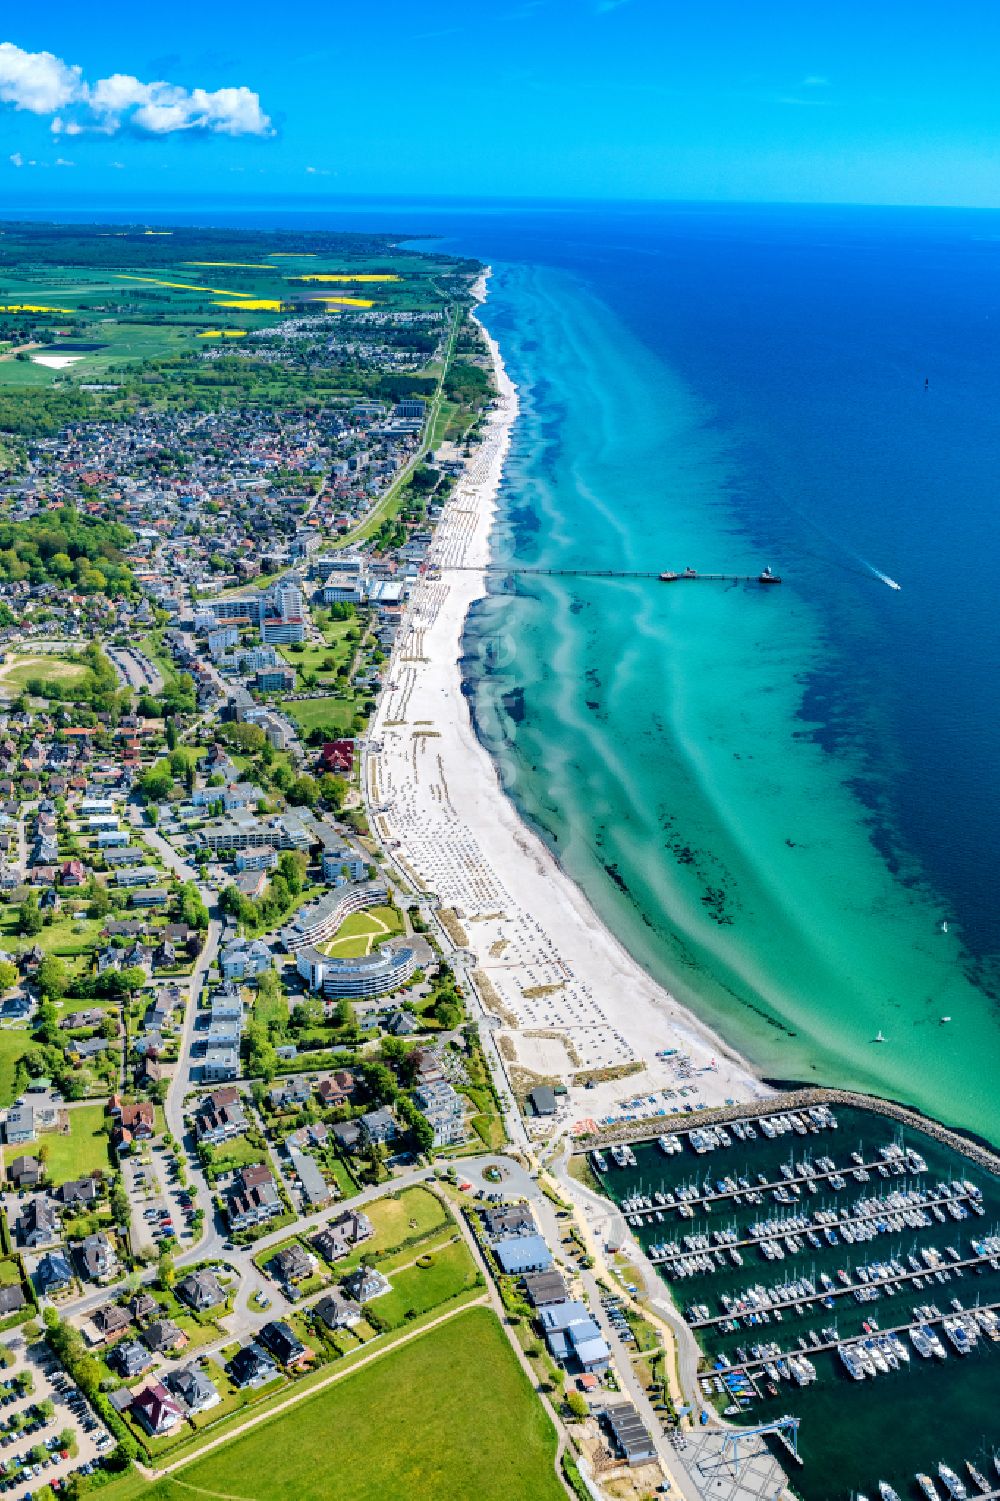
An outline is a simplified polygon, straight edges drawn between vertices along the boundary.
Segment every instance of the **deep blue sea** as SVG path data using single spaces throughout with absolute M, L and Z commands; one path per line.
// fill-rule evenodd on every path
M 431 204 L 415 200 L 304 208 L 302 204 L 147 208 L 151 221 L 390 230 L 482 258 L 495 268 L 484 320 L 497 337 L 523 400 L 495 536 L 497 559 L 558 567 L 695 568 L 747 573 L 769 564 L 785 579 L 780 591 L 554 579 L 497 589 L 469 621 L 466 672 L 475 718 L 512 794 L 635 955 L 734 1040 L 768 1075 L 850 1081 L 903 1099 L 996 1138 L 992 1081 L 999 1065 L 1000 807 L 995 786 L 1000 753 L 1000 216 L 981 212 L 766 207 Z M 37 217 L 136 218 L 137 214 L 60 209 Z

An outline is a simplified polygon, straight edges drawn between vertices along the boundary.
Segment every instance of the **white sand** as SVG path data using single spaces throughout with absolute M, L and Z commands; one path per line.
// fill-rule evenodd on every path
M 455 489 L 436 532 L 428 574 L 417 584 L 399 634 L 370 738 L 366 794 L 374 828 L 408 880 L 457 911 L 476 959 L 500 998 L 505 1031 L 519 1064 L 542 1076 L 560 1076 L 568 1083 L 573 1071 L 640 1063 L 644 1071 L 587 1089 L 572 1086 L 565 1123 L 632 1114 L 627 1102 L 644 1097 L 634 1114 L 650 1114 L 768 1093 L 748 1068 L 639 967 L 606 928 L 539 838 L 524 825 L 500 785 L 494 765 L 474 734 L 460 678 L 461 635 L 468 609 L 485 591 L 481 567 L 490 560 L 489 540 L 500 480 L 517 411 L 517 395 L 495 343 L 489 340 L 500 396 L 481 445 Z M 683 1057 L 656 1059 L 656 1052 L 676 1048 Z M 474 571 L 448 572 L 459 563 Z

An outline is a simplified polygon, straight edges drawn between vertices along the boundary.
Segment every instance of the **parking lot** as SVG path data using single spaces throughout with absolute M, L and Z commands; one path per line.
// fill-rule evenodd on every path
M 13 1363 L 0 1373 L 0 1491 L 16 1501 L 46 1485 L 60 1485 L 74 1470 L 89 1473 L 90 1468 L 113 1448 L 114 1441 L 43 1343 L 26 1348 L 23 1337 L 16 1333 L 4 1342 L 14 1358 Z M 73 1433 L 77 1451 L 75 1455 L 61 1442 L 69 1430 Z M 21 1391 L 18 1380 L 26 1371 L 30 1376 L 31 1391 Z M 53 1408 L 50 1416 L 47 1403 Z
M 192 1196 L 179 1187 L 174 1159 L 159 1146 L 145 1144 L 143 1152 L 125 1160 L 123 1167 L 125 1186 L 132 1209 L 133 1246 L 137 1249 L 157 1250 L 173 1235 L 182 1248 L 192 1242 L 190 1215 L 193 1209 Z

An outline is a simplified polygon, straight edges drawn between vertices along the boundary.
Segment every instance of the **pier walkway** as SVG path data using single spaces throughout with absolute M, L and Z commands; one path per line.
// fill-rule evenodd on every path
M 846 1178 L 859 1168 L 870 1173 L 886 1166 L 882 1158 L 870 1162 L 803 1174 L 764 1183 L 751 1183 L 749 1188 L 738 1186 L 731 1190 L 718 1191 L 693 1198 L 677 1199 L 675 1189 L 675 1203 L 631 1210 L 622 1210 L 627 1215 L 655 1216 L 656 1212 L 679 1211 L 680 1205 L 685 1204 L 694 1210 L 752 1193 L 765 1194 L 779 1188 L 789 1189 L 812 1181 L 818 1184 L 838 1176 Z M 887 1173 L 887 1179 L 898 1178 L 902 1182 L 908 1177 L 916 1174 L 898 1174 Z
M 812 1294 L 801 1295 L 740 1310 L 735 1307 L 729 1312 L 703 1319 L 688 1320 L 691 1330 L 709 1328 L 733 1321 L 764 1313 L 772 1314 L 777 1310 L 804 1308 L 832 1299 L 852 1295 L 861 1290 L 875 1289 L 895 1292 L 903 1284 L 919 1278 L 935 1280 L 938 1271 L 950 1273 L 991 1263 L 996 1259 L 995 1255 L 979 1255 L 957 1261 L 941 1262 L 936 1268 L 925 1267 L 918 1271 L 909 1270 L 903 1273 L 894 1273 L 891 1277 L 831 1287 Z
M 878 1328 L 869 1335 L 862 1331 L 857 1334 L 847 1335 L 797 1348 L 785 1350 L 775 1354 L 734 1363 L 724 1368 L 714 1367 L 706 1374 L 722 1376 L 730 1372 L 741 1372 L 749 1375 L 766 1365 L 791 1356 L 803 1355 L 807 1357 L 837 1349 L 841 1345 L 852 1345 L 869 1338 L 879 1339 L 890 1334 L 901 1335 L 920 1325 L 934 1326 L 956 1316 L 954 1310 L 886 1328 Z M 1000 1308 L 1000 1303 L 987 1303 L 979 1306 L 995 1312 Z M 965 1309 L 965 1315 L 975 1313 L 975 1309 Z
M 867 1212 L 848 1215 L 839 1215 L 827 1224 L 809 1219 L 805 1225 L 789 1224 L 785 1226 L 777 1226 L 767 1232 L 737 1240 L 687 1248 L 675 1241 L 667 1243 L 674 1249 L 663 1256 L 652 1246 L 647 1252 L 651 1260 L 658 1266 L 701 1254 L 727 1253 L 731 1249 L 741 1250 L 755 1247 L 759 1248 L 766 1242 L 778 1240 L 783 1242 L 786 1235 L 802 1237 L 809 1231 L 822 1237 L 827 1229 L 838 1232 L 892 1215 L 913 1211 L 929 1210 L 951 1202 L 959 1202 L 954 1195 L 938 1197 L 929 1197 L 905 1206 L 885 1205 Z M 892 1234 L 921 1233 L 917 1227 L 907 1226 Z M 819 1211 L 835 1216 L 835 1210 Z M 844 1241 L 845 1249 L 849 1249 L 851 1242 Z M 820 1249 L 833 1249 L 828 1243 Z M 933 1224 L 920 1229 L 934 1228 Z M 816 1248 L 803 1246 L 803 1250 Z M 786 1255 L 791 1253 L 784 1247 Z

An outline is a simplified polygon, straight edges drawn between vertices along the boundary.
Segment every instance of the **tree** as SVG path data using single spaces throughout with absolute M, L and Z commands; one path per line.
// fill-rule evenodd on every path
M 302 805 L 310 807 L 314 807 L 319 797 L 319 787 L 316 781 L 311 775 L 303 774 L 294 779 L 287 791 L 289 802 L 294 805 Z
M 14 986 L 18 979 L 18 971 L 16 966 L 8 960 L 0 960 L 0 995 L 4 994 Z
M 194 882 L 187 882 L 182 886 L 180 894 L 180 916 L 190 927 L 200 930 L 207 929 L 209 921 L 209 914 L 204 902 Z
M 106 916 L 110 912 L 112 905 L 110 895 L 105 886 L 95 882 L 86 914 L 92 919 L 100 919 Z
M 46 1000 L 41 1003 L 38 1009 L 36 1021 L 36 1036 L 48 1046 L 54 1046 L 59 1042 L 58 1012 L 52 1001 Z
M 70 976 L 64 961 L 53 954 L 45 957 L 40 963 L 37 974 L 37 982 L 40 993 L 44 1000 L 50 1002 L 61 1000 L 69 988 Z
M 173 1256 L 168 1249 L 163 1249 L 158 1257 L 157 1277 L 160 1287 L 167 1292 L 174 1284 L 176 1277 L 176 1271 Z
M 342 808 L 348 792 L 348 783 L 344 778 L 331 773 L 324 773 L 319 780 L 319 789 L 323 800 L 332 811 L 337 812 Z
M 17 909 L 18 917 L 18 932 L 24 936 L 33 937 L 42 931 L 43 921 L 39 906 L 37 894 L 30 891 Z

